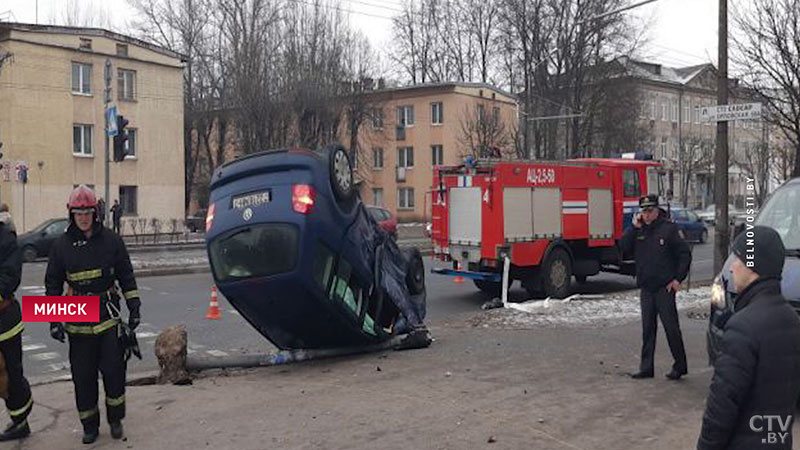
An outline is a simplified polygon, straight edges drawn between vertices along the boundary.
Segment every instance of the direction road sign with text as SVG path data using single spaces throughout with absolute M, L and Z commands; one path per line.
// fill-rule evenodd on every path
M 762 103 L 746 103 L 744 104 L 736 104 L 701 107 L 700 115 L 701 121 L 713 121 L 746 120 L 761 119 L 762 113 Z

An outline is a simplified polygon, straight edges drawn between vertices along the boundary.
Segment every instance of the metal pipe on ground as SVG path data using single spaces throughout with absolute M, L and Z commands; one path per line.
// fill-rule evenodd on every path
M 392 349 L 397 350 L 415 349 L 428 347 L 432 341 L 429 331 L 425 329 L 419 329 L 405 335 L 395 336 L 388 340 L 378 344 L 368 346 L 335 348 L 329 349 L 286 350 L 265 354 L 250 354 L 222 357 L 187 357 L 186 368 L 193 372 L 210 369 L 243 368 L 265 367 L 307 361 L 383 351 Z

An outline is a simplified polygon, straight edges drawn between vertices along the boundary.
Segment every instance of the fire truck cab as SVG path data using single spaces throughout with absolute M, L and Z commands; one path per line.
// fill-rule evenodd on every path
M 478 288 L 493 296 L 500 295 L 504 257 L 510 258 L 509 284 L 518 279 L 530 295 L 562 298 L 570 294 L 572 276 L 580 283 L 602 271 L 634 275 L 635 268 L 632 256 L 621 253 L 618 242 L 638 208 L 638 198 L 649 193 L 660 194 L 659 163 L 653 161 L 591 158 L 554 162 L 480 160 L 467 162 L 461 166 L 436 167 L 431 194 L 432 239 L 435 259 L 452 263 L 452 269 L 434 269 L 436 273 L 471 278 Z

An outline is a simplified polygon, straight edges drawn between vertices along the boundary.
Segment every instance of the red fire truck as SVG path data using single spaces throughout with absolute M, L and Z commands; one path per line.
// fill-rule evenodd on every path
M 491 295 L 500 295 L 503 264 L 505 256 L 510 258 L 509 284 L 518 279 L 529 294 L 562 298 L 569 294 L 572 276 L 581 284 L 588 277 L 604 271 L 633 275 L 636 271 L 631 255 L 623 255 L 617 243 L 637 210 L 640 196 L 650 193 L 660 194 L 659 162 L 630 159 L 576 159 L 563 162 L 546 162 L 479 160 L 452 167 L 443 166 L 435 169 L 431 195 L 432 240 L 435 258 L 453 264 L 453 269 L 434 269 L 435 273 L 471 278 L 478 288 Z

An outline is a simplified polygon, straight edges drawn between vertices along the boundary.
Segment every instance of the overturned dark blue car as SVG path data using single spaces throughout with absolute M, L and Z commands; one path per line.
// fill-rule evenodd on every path
M 425 306 L 424 266 L 419 251 L 415 249 L 402 250 L 369 214 L 356 192 L 348 153 L 340 146 L 331 145 L 319 151 L 297 148 L 264 151 L 229 162 L 216 170 L 211 181 L 211 193 L 206 222 L 206 242 L 213 275 L 219 289 L 248 322 L 280 349 L 332 348 L 377 344 L 393 336 L 424 328 Z

